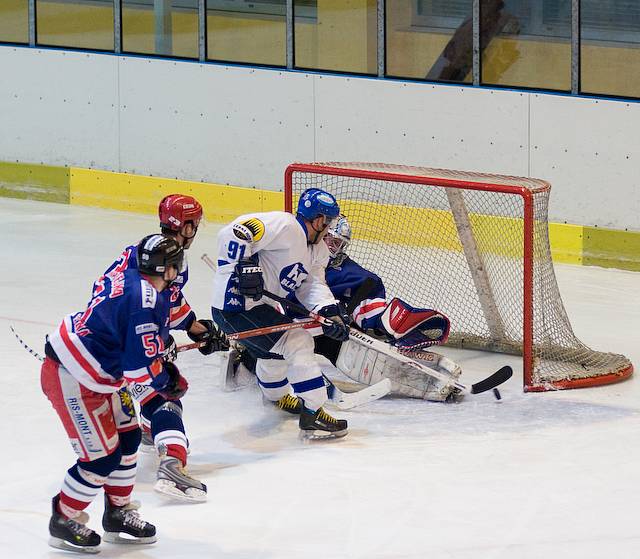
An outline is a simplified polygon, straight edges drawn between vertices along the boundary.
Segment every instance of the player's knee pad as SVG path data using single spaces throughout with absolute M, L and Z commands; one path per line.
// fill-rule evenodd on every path
M 106 456 L 100 458 L 92 461 L 82 462 L 78 460 L 77 463 L 77 467 L 83 470 L 106 478 L 119 466 L 122 456 L 122 451 L 119 445 L 114 451 Z
M 258 377 L 259 381 L 268 382 L 280 381 L 286 378 L 287 364 L 284 360 L 262 359 L 258 359 L 256 363 L 256 376 Z
M 129 455 L 136 454 L 141 441 L 142 435 L 142 430 L 138 427 L 127 431 L 119 433 L 120 441 L 120 447 L 122 455 Z

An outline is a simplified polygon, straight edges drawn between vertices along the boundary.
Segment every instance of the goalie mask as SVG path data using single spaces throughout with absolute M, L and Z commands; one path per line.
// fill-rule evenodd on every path
M 330 253 L 331 257 L 330 265 L 335 266 L 339 266 L 347 256 L 345 252 L 351 241 L 352 235 L 351 227 L 345 215 L 341 215 L 338 219 L 329 229 L 324 239 Z

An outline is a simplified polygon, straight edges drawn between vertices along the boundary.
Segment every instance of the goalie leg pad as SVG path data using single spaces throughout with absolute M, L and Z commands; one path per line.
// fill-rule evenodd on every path
M 359 383 L 371 385 L 385 378 L 389 378 L 392 383 L 391 393 L 400 396 L 423 399 L 434 401 L 445 401 L 456 391 L 454 386 L 415 368 L 390 356 L 378 352 L 370 347 L 352 339 L 343 344 L 337 361 L 336 366 L 342 373 Z M 428 367 L 445 373 L 455 381 L 460 376 L 461 368 L 448 359 L 436 353 L 426 352 L 415 353 L 420 363 Z
M 414 350 L 438 344 L 444 344 L 448 338 L 450 327 L 450 321 L 445 315 L 438 311 L 430 309 L 415 308 L 398 298 L 393 298 L 379 318 L 387 334 L 394 339 L 393 345 L 405 350 Z

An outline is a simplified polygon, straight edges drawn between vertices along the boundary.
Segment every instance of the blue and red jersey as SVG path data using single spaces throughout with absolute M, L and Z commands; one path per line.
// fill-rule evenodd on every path
M 178 275 L 170 287 L 158 295 L 168 299 L 170 310 L 170 316 L 169 329 L 189 330 L 196 317 L 195 314 L 183 295 L 182 290 L 188 280 L 188 267 L 185 254 L 184 264 Z M 125 248 L 120 257 L 106 270 L 105 275 L 111 270 L 120 267 L 124 265 L 126 269 L 132 269 L 137 270 L 137 246 L 133 245 Z
M 102 393 L 116 392 L 128 382 L 150 385 L 155 389 L 162 389 L 168 381 L 168 375 L 163 370 L 161 358 L 164 350 L 164 340 L 168 336 L 170 309 L 169 298 L 160 293 L 131 266 L 132 252 L 125 251 L 117 263 L 112 266 L 93 285 L 92 295 L 86 310 L 68 315 L 48 339 L 60 362 L 78 382 L 91 390 Z

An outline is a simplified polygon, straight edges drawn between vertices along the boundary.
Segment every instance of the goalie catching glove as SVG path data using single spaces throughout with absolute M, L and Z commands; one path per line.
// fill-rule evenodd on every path
M 206 328 L 206 331 L 198 333 L 187 332 L 187 334 L 192 341 L 197 342 L 204 342 L 206 343 L 197 349 L 205 356 L 217 351 L 225 351 L 229 349 L 229 342 L 224 334 L 212 320 L 198 320 L 197 322 Z
M 381 320 L 385 333 L 391 338 L 390 343 L 402 350 L 415 350 L 445 343 L 449 336 L 450 322 L 446 316 L 438 311 L 430 309 L 415 308 L 398 298 L 393 298 L 386 308 L 381 316 Z
M 350 319 L 340 304 L 333 304 L 321 308 L 317 312 L 318 315 L 328 318 L 332 322 L 329 324 L 322 324 L 323 334 L 330 338 L 340 341 L 345 341 L 349 339 L 349 325 Z

